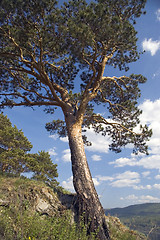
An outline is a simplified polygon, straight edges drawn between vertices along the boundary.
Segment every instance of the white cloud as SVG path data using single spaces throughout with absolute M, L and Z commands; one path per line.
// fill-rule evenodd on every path
M 108 176 L 104 176 L 99 175 L 95 176 L 100 180 L 98 181 L 113 181 L 114 179 L 115 178 Z
M 151 37 L 150 39 L 147 40 L 146 38 L 142 43 L 143 50 L 147 51 L 151 51 L 150 52 L 153 57 L 160 48 L 160 41 L 153 41 Z
M 71 162 L 71 156 L 70 149 L 66 149 L 61 153 L 63 153 L 62 160 L 65 162 Z
M 119 180 L 113 181 L 110 185 L 113 187 L 121 188 L 124 187 L 133 187 L 140 182 L 140 179 L 121 179 Z
M 91 156 L 91 157 L 93 161 L 101 161 L 102 160 L 100 155 L 95 155 L 97 154 Z
M 160 99 L 158 99 L 154 101 L 148 100 L 146 100 L 138 107 L 143 111 L 140 117 L 140 122 L 141 120 L 142 125 L 146 124 L 152 129 L 153 133 L 152 137 L 151 137 L 150 141 L 146 142 L 149 147 L 149 156 L 143 155 L 145 154 L 140 154 L 137 156 L 131 154 L 130 158 L 122 158 L 124 157 L 115 160 L 115 161 L 110 162 L 110 164 L 114 164 L 116 168 L 117 167 L 132 166 L 141 166 L 145 168 L 146 169 L 160 169 L 160 122 Z
M 123 161 L 123 158 L 117 159 L 113 162 L 110 162 L 110 164 L 114 164 L 116 168 L 117 167 L 123 167 L 127 165 L 130 166 L 141 166 L 145 168 L 146 169 L 156 169 L 160 170 L 160 155 L 148 155 L 150 156 L 146 156 L 144 157 L 139 159 L 138 155 L 136 159 L 131 157 L 130 160 L 128 157 L 128 161 Z
M 155 178 L 156 179 L 160 180 L 158 179 L 160 179 L 160 175 L 156 175 Z
M 132 187 L 136 190 L 151 190 L 152 188 L 152 186 L 150 185 L 143 186 L 141 185 L 137 185 L 139 186 L 134 186 Z
M 100 134 L 96 134 L 92 128 L 86 130 L 88 131 L 84 134 L 87 136 L 88 141 L 92 142 L 92 145 L 90 146 L 86 146 L 85 149 L 89 151 L 93 152 L 108 153 L 109 149 L 109 146 L 111 142 L 110 138 L 107 136 L 105 136 L 105 137 Z
M 142 175 L 144 178 L 149 176 L 150 175 L 150 171 L 144 171 L 146 172 L 142 172 Z
M 52 156 L 56 156 L 57 155 L 56 151 L 56 147 L 54 147 L 50 149 L 49 148 L 48 153 Z
M 140 196 L 140 197 L 138 202 L 141 203 L 154 202 L 160 201 L 160 199 L 156 197 L 154 197 L 150 195 L 144 195 Z
M 60 137 L 60 139 L 63 143 L 64 142 L 68 143 L 68 136 L 64 137 Z
M 109 164 L 113 164 L 117 167 L 123 167 L 127 165 L 130 166 L 134 166 L 138 163 L 137 162 L 135 158 L 125 158 L 121 157 L 121 158 L 114 160 L 116 161 L 109 162 Z
M 101 185 L 100 184 L 100 183 L 97 178 L 92 178 L 95 186 Z
M 144 124 L 160 121 L 160 99 L 154 100 L 156 101 L 152 101 L 148 99 L 143 102 L 143 103 L 139 105 L 139 108 L 143 111 L 140 117 L 141 122 Z M 160 133 L 159 131 L 159 135 L 160 137 Z
M 136 172 L 126 171 L 124 173 L 118 174 L 116 175 L 116 179 L 130 179 L 139 178 L 140 177 L 139 173 Z
M 153 187 L 160 190 L 160 184 L 154 184 Z
M 62 182 L 62 187 L 70 191 L 74 192 L 73 180 L 73 176 L 71 176 L 71 177 L 67 179 L 67 180 Z
M 157 20 L 160 21 L 160 7 L 156 12 Z
M 57 140 L 58 139 L 58 135 L 56 134 L 52 134 L 54 135 L 50 135 L 48 136 L 54 140 Z
M 129 195 L 125 197 L 121 197 L 120 200 L 128 200 L 130 203 L 130 205 L 132 200 L 132 203 L 144 203 L 155 202 L 159 202 L 160 200 L 159 198 L 151 196 L 152 195 L 145 195 L 137 196 L 133 194 L 131 195 Z
M 139 160 L 136 165 L 139 166 L 141 166 L 147 169 L 156 169 L 160 170 L 160 155 L 152 155 L 145 157 Z
M 111 177 L 109 176 L 101 176 L 99 175 L 95 177 L 97 177 L 99 181 L 110 181 L 109 185 L 111 185 L 113 187 L 119 187 L 117 188 L 126 187 L 132 187 L 134 188 L 139 182 L 140 184 L 140 177 L 139 173 L 136 172 L 126 171 L 124 173 L 116 174 Z
M 140 181 L 140 177 L 139 173 L 135 172 L 127 171 L 126 172 L 119 174 L 116 175 L 115 178 L 116 179 L 118 180 L 112 181 L 112 183 L 110 185 L 113 187 L 119 187 L 117 188 L 126 187 L 133 187 L 137 185 Z
M 120 200 L 137 200 L 139 198 L 133 194 L 126 196 L 125 198 L 123 197 L 120 198 Z

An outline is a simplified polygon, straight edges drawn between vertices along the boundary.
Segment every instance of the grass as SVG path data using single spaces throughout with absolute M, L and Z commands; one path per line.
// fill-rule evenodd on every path
M 32 216 L 26 211 L 22 214 L 15 208 L 6 209 L 0 212 L 0 237 L 5 240 L 9 240 L 13 239 L 20 240 L 48 240 L 83 240 L 96 239 L 96 237 L 92 234 L 90 237 L 86 236 L 86 228 L 82 223 L 79 229 L 76 224 L 71 224 L 70 214 L 69 213 L 63 216 L 59 217 L 55 217 L 53 218 L 45 216 L 40 216 L 39 214 L 35 214 Z

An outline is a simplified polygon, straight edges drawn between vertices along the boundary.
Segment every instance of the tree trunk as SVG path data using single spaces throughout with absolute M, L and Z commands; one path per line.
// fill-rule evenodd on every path
M 70 148 L 71 152 L 71 156 L 73 176 L 73 182 L 75 190 L 77 194 L 77 200 L 76 204 L 75 204 L 79 219 L 83 216 L 88 233 L 94 232 L 98 232 L 98 239 L 103 240 L 110 239 L 105 218 L 104 211 L 100 202 L 96 191 L 94 185 L 85 154 L 84 145 L 82 137 L 81 127 L 77 124 L 67 127 L 68 129 L 68 135 Z

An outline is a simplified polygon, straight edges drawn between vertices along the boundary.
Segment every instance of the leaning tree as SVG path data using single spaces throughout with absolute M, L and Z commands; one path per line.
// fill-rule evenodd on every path
M 0 13 L 0 94 L 1 100 L 0 107 L 27 106 L 25 107 L 43 106 L 47 113 L 53 114 L 56 108 L 61 108 L 64 118 L 46 124 L 47 131 L 56 132 L 61 136 L 68 136 L 70 149 L 73 175 L 73 182 L 77 196 L 76 208 L 79 216 L 83 215 L 85 221 L 88 225 L 88 232 L 97 231 L 100 239 L 110 239 L 105 219 L 105 215 L 94 186 L 84 150 L 84 144 L 90 144 L 82 130 L 92 127 L 96 133 L 100 133 L 105 136 L 109 134 L 112 139 L 111 150 L 118 152 L 127 144 L 132 144 L 135 153 L 140 152 L 147 153 L 147 147 L 145 143 L 152 134 L 146 126 L 141 126 L 139 132 L 135 134 L 134 129 L 139 122 L 139 116 L 141 112 L 137 107 L 137 100 L 140 96 L 139 83 L 145 83 L 146 79 L 141 75 L 134 75 L 117 77 L 108 75 L 111 66 L 127 71 L 129 63 L 137 61 L 140 57 L 136 45 L 137 39 L 134 27 L 136 20 L 143 12 L 146 0 L 96 0 L 92 2 L 83 0 L 72 0 L 61 5 L 53 0 L 1 0 Z M 105 118 L 100 114 L 93 111 L 96 104 L 105 106 L 110 118 Z

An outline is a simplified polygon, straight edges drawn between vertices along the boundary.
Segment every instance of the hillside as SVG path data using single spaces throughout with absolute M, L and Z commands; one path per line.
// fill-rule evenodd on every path
M 143 233 L 151 240 L 159 240 L 160 238 L 160 203 L 144 203 L 146 204 L 142 204 L 134 205 L 123 208 L 106 209 L 105 211 L 106 215 L 117 216 L 123 223 L 131 228 L 131 229 L 136 230 Z
M 95 234 L 90 237 L 86 236 L 86 230 L 82 223 L 78 228 L 74 220 L 75 213 L 74 208 L 74 202 L 76 199 L 76 195 L 65 192 L 60 188 L 54 190 L 43 183 L 43 182 L 21 178 L 5 177 L 0 175 L 0 240 L 51 240 L 55 239 L 60 240 L 96 240 Z M 122 224 L 117 217 L 106 217 L 106 219 L 112 240 L 145 240 L 144 236 L 130 230 Z

